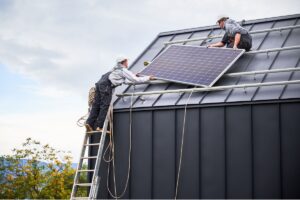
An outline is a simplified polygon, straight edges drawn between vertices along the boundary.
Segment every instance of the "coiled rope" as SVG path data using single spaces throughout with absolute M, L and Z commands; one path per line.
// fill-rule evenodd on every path
M 115 154 L 113 126 L 113 109 L 111 109 L 110 118 L 110 141 L 104 153 L 103 157 L 104 161 L 108 163 L 107 180 L 107 189 L 111 197 L 116 199 L 121 198 L 124 196 L 128 186 L 130 176 L 131 166 L 131 161 L 132 133 L 132 113 L 133 97 L 133 93 L 131 96 L 130 110 L 130 114 L 129 119 L 130 119 L 129 128 L 129 150 L 128 155 L 129 153 L 128 160 L 128 166 L 126 182 L 123 190 L 120 195 L 118 195 L 117 190 L 117 184 L 115 174 L 116 174 L 115 169 L 116 168 L 115 161 Z M 114 194 L 112 193 L 110 188 L 109 186 L 110 166 L 111 161 L 112 161 L 113 171 L 112 176 L 113 174 L 114 188 Z M 109 150 L 109 154 L 108 159 L 105 158 L 105 154 L 106 155 Z
M 93 88 L 90 88 L 88 96 L 88 110 L 87 114 L 86 114 L 78 119 L 76 123 L 79 127 L 83 127 L 85 124 L 88 117 L 90 113 L 91 108 L 94 101 L 95 97 L 96 88 L 95 87 L 91 87 Z

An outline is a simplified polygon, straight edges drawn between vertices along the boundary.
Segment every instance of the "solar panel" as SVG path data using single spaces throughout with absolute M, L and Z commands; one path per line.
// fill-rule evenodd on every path
M 244 52 L 241 48 L 236 50 L 227 48 L 208 48 L 199 46 L 177 45 L 171 45 L 157 57 L 144 69 L 139 73 L 142 75 L 152 75 L 158 79 L 163 80 L 197 86 L 210 87 L 229 69 Z

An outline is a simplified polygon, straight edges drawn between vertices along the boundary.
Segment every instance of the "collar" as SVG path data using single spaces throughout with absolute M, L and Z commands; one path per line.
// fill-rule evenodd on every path
M 121 69 L 125 68 L 125 66 L 120 63 L 116 63 L 118 64 L 113 68 L 114 70 Z

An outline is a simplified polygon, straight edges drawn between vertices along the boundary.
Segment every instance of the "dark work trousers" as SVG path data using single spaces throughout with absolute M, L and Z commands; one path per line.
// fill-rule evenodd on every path
M 103 128 L 104 123 L 110 104 L 112 98 L 113 86 L 112 88 L 111 84 L 102 84 L 96 83 L 95 99 L 94 100 L 90 114 L 86 122 L 88 124 L 95 130 L 97 127 L 102 128 Z
M 246 49 L 244 50 L 249 51 L 251 49 L 252 45 L 252 39 L 251 35 L 247 34 L 242 34 L 241 37 L 240 41 L 237 47 L 240 49 Z M 227 48 L 233 48 L 234 44 L 234 41 L 231 41 L 231 42 L 227 44 Z

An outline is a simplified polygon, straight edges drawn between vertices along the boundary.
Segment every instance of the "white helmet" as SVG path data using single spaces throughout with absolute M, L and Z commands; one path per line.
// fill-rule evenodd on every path
M 123 61 L 128 59 L 126 56 L 122 55 L 121 55 L 116 58 L 116 62 L 119 63 L 123 62 Z

